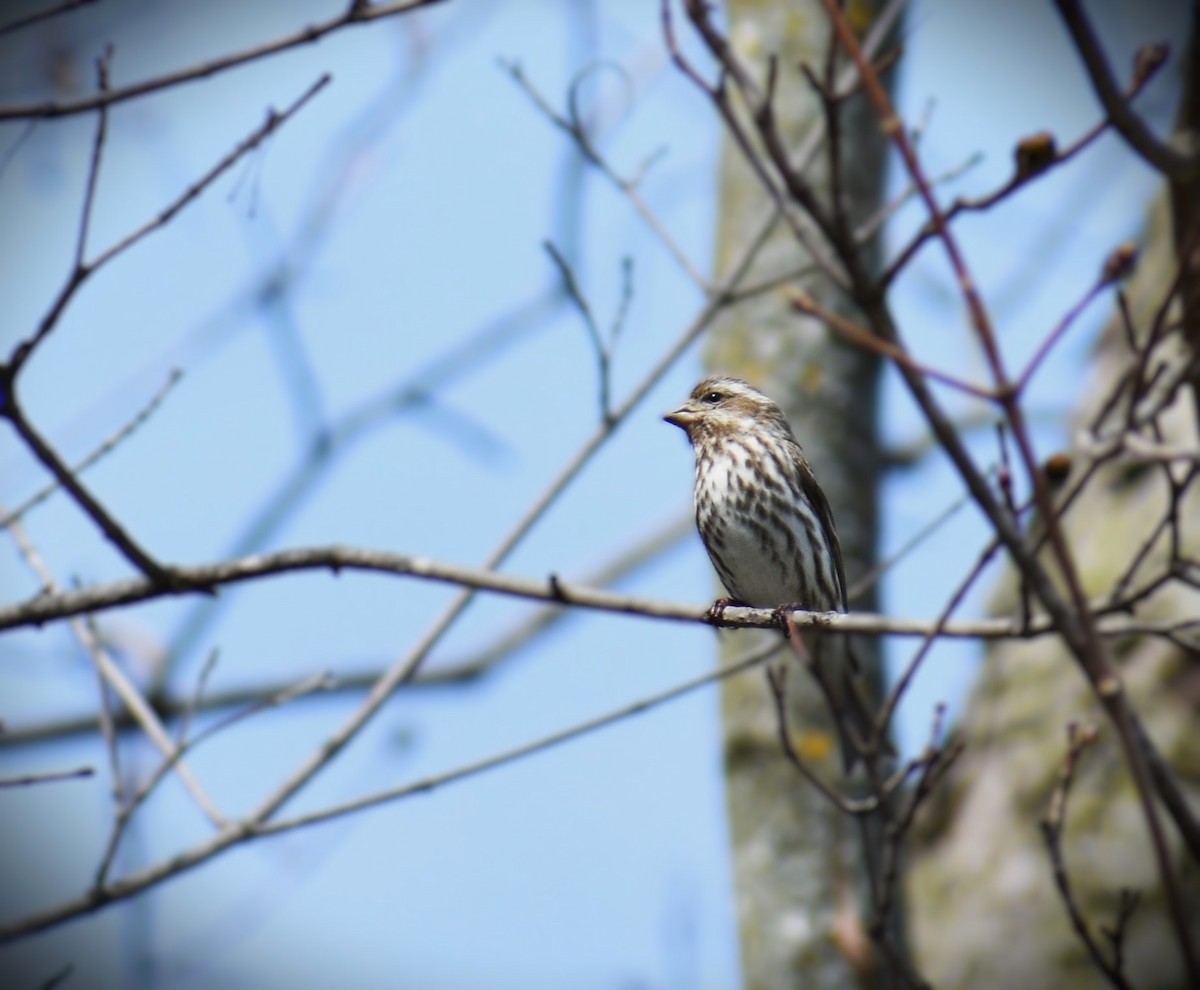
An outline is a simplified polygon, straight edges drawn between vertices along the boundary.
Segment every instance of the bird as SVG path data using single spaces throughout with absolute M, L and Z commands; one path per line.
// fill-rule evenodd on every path
M 694 504 L 697 528 L 711 562 L 730 597 L 716 601 L 709 614 L 717 618 L 729 604 L 775 609 L 786 636 L 785 615 L 793 610 L 846 612 L 848 607 L 843 558 L 831 507 L 782 409 L 768 396 L 741 379 L 716 375 L 697 383 L 686 402 L 662 418 L 685 431 L 695 454 Z M 841 744 L 844 769 L 849 773 L 860 754 L 848 734 L 847 722 L 864 744 L 875 736 L 874 720 L 854 678 L 858 664 L 847 642 L 846 657 L 832 677 L 822 669 L 818 643 L 810 650 L 812 671 L 833 709 Z M 894 753 L 884 739 L 884 751 Z

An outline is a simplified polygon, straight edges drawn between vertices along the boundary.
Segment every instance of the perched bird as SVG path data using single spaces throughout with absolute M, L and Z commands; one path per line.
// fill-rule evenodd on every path
M 696 455 L 694 497 L 697 527 L 710 558 L 730 598 L 716 602 L 716 612 L 733 603 L 762 608 L 846 612 L 847 600 L 842 554 L 830 505 L 779 405 L 746 382 L 729 377 L 711 377 L 697 384 L 686 402 L 663 419 L 685 431 Z M 864 742 L 873 736 L 873 721 L 853 676 L 857 666 L 848 647 L 845 662 L 829 677 L 820 667 L 820 657 L 813 655 L 814 673 L 833 709 L 842 746 L 845 767 L 849 771 L 858 755 L 847 734 L 846 720 Z

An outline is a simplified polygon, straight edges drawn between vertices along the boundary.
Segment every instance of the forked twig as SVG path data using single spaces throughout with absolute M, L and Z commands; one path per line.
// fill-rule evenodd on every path
M 1086 727 L 1081 729 L 1073 722 L 1067 726 L 1068 747 L 1055 788 L 1051 795 L 1047 811 L 1041 823 L 1042 832 L 1050 857 L 1056 884 L 1073 926 L 1093 962 L 1113 986 L 1123 990 L 1132 990 L 1123 970 L 1120 936 L 1136 901 L 1129 905 L 1122 897 L 1122 907 L 1112 934 L 1114 959 L 1108 960 L 1095 940 L 1075 898 L 1063 856 L 1062 839 L 1065 823 L 1069 792 L 1081 753 L 1096 741 L 1096 730 Z

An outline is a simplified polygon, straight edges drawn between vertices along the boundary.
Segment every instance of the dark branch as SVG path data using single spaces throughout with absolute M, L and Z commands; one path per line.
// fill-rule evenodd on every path
M 1098 38 L 1078 0 L 1054 0 L 1083 61 L 1093 87 L 1111 122 L 1133 150 L 1162 174 L 1173 181 L 1184 181 L 1195 177 L 1200 170 L 1200 155 L 1194 151 L 1188 154 L 1159 139 L 1133 110 L 1117 85 Z
M 308 26 L 281 38 L 182 70 L 119 89 L 74 101 L 48 102 L 0 107 L 0 120 L 61 117 L 91 111 L 217 74 L 233 67 L 252 62 L 288 49 L 312 43 L 347 26 L 368 23 L 383 18 L 402 14 L 437 3 L 442 0 L 403 0 L 395 3 L 374 6 L 363 3 L 349 3 L 344 13 L 329 20 Z

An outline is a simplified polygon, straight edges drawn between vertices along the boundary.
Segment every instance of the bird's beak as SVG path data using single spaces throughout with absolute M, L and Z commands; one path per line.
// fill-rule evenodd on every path
M 688 402 L 663 417 L 664 421 L 681 428 L 686 431 L 696 418 L 696 412 Z

